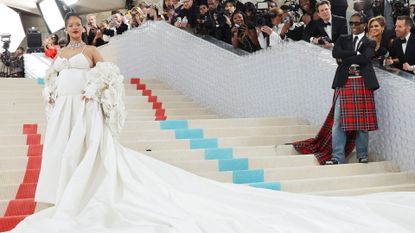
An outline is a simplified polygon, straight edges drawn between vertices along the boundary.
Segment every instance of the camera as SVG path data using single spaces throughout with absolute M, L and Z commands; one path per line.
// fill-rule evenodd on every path
M 271 19 L 277 16 L 275 13 L 271 12 L 259 12 L 257 15 L 256 22 L 254 22 L 254 27 L 257 26 L 261 27 L 263 26 L 267 26 L 272 27 Z
M 10 46 L 10 42 L 11 34 L 5 33 L 6 34 L 1 34 L 0 36 L 1 38 L 2 43 L 3 41 L 3 48 L 4 50 L 8 50 Z
M 331 41 L 329 37 L 326 36 L 324 37 L 319 38 L 318 43 L 320 45 L 324 45 L 326 42 L 331 43 Z

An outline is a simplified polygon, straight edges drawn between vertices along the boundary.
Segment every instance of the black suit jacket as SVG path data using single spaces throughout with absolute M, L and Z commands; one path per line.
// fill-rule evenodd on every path
M 337 59 L 342 59 L 336 71 L 334 80 L 332 86 L 333 90 L 338 87 L 343 87 L 346 83 L 348 76 L 349 68 L 352 64 L 356 64 L 360 65 L 360 72 L 364 80 L 365 86 L 370 89 L 375 90 L 379 88 L 379 84 L 376 77 L 372 64 L 372 58 L 374 54 L 374 50 L 376 46 L 376 42 L 369 39 L 365 36 L 359 42 L 358 47 L 359 55 L 354 51 L 353 44 L 353 35 L 343 35 L 338 38 L 333 49 L 332 53 L 333 57 Z
M 321 37 L 328 36 L 325 30 L 324 20 L 320 19 L 316 21 L 314 21 L 308 25 L 307 26 L 304 32 L 304 41 L 305 39 L 308 43 L 309 42 L 311 37 Z M 345 18 L 340 16 L 332 15 L 332 33 L 331 37 L 330 37 L 333 43 L 335 43 L 340 35 L 344 34 L 348 34 L 347 26 L 347 22 Z
M 415 33 L 411 33 L 411 34 L 408 41 L 406 42 L 407 44 L 405 53 L 403 52 L 402 47 L 402 43 L 400 39 L 399 38 L 395 38 L 391 46 L 390 52 L 389 54 L 393 59 L 398 58 L 400 62 L 398 63 L 400 64 L 394 64 L 394 66 L 400 69 L 402 69 L 402 65 L 407 62 L 411 65 L 415 65 Z

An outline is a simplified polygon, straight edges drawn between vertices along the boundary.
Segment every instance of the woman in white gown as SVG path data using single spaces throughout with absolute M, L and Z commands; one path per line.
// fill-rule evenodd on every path
M 411 193 L 400 193 L 380 194 L 358 197 L 332 198 L 293 194 L 232 184 L 224 184 L 199 177 L 121 146 L 113 136 L 117 128 L 109 118 L 114 118 L 106 108 L 102 109 L 105 103 L 97 96 L 103 86 L 87 77 L 89 72 L 96 72 L 92 76 L 99 80 L 96 69 L 106 69 L 112 76 L 116 76 L 117 68 L 110 64 L 104 62 L 95 48 L 86 46 L 81 43 L 82 24 L 78 15 L 71 15 L 65 19 L 66 29 L 70 36 L 70 45 L 55 60 L 53 66 L 59 73 L 56 83 L 56 89 L 47 86 L 48 98 L 54 106 L 49 115 L 42 166 L 36 197 L 36 201 L 52 203 L 54 206 L 26 218 L 12 232 L 52 233 L 95 232 L 103 233 L 112 232 L 169 233 L 229 233 L 314 232 L 318 233 L 329 232 L 395 232 L 415 232 L 415 195 Z M 122 120 L 122 114 L 117 117 Z

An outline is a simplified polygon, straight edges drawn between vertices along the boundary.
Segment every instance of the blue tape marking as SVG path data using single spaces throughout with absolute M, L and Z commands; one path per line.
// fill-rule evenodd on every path
M 190 145 L 191 149 L 202 149 L 213 148 L 217 148 L 218 146 L 218 140 L 214 138 L 215 139 L 191 139 L 190 141 Z
M 233 149 L 231 148 L 215 148 L 211 149 L 206 149 L 205 152 L 205 159 L 207 160 L 226 159 L 232 159 L 233 157 Z
M 176 139 L 199 139 L 203 138 L 203 130 L 201 129 L 179 129 L 175 131 Z
M 251 183 L 264 182 L 264 170 L 260 169 L 256 170 L 251 170 L 237 171 L 233 171 L 233 183 L 240 184 Z
M 233 159 L 219 160 L 219 171 L 231 171 L 244 170 L 248 170 L 249 168 L 248 163 L 248 159 L 244 158 L 240 158 L 238 159 Z
M 45 80 L 42 78 L 37 78 L 37 84 L 42 85 L 46 84 L 45 83 Z
M 280 191 L 281 189 L 281 183 L 279 182 L 258 182 L 260 183 L 256 183 L 250 184 L 250 186 L 258 188 L 262 188 L 274 190 Z
M 188 121 L 186 120 L 165 120 L 160 122 L 160 129 L 164 130 L 175 129 L 188 129 Z

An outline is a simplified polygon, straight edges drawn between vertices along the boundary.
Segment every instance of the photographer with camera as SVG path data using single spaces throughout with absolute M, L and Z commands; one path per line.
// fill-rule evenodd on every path
M 129 27 L 125 21 L 124 17 L 121 13 L 120 11 L 112 11 L 111 14 L 111 21 L 109 24 L 109 29 L 104 29 L 104 31 L 102 31 L 103 34 L 112 37 L 115 35 L 121 35 L 121 34 L 129 29 Z
M 96 15 L 92 14 L 90 14 L 86 16 L 87 22 L 86 28 L 87 44 L 89 45 L 93 45 L 93 41 L 95 37 L 96 33 L 98 29 L 98 27 L 96 21 Z
M 209 34 L 217 39 L 225 42 L 231 45 L 231 29 L 232 25 L 230 21 L 230 14 L 227 19 L 224 15 L 229 13 L 226 12 L 222 4 L 220 4 L 220 0 L 208 0 L 207 5 L 208 3 L 208 11 L 206 14 L 204 25 L 208 30 Z
M 256 51 L 260 49 L 260 46 L 258 40 L 258 36 L 255 27 L 253 28 L 248 27 L 246 23 L 246 19 L 244 14 L 240 11 L 235 11 L 232 16 L 231 19 L 232 26 L 231 30 L 232 40 L 232 47 L 242 49 L 248 52 L 252 52 Z
M 141 9 L 138 7 L 133 7 L 130 12 L 131 16 L 129 23 L 131 27 L 131 28 L 135 28 L 140 26 L 143 22 L 145 22 L 146 17 L 145 16 Z
M 330 2 L 326 0 L 321 1 L 316 3 L 316 8 L 320 19 L 314 23 L 309 25 L 305 28 L 304 35 L 304 39 L 312 43 L 323 47 L 329 49 L 333 48 L 335 42 L 340 35 L 348 33 L 347 26 L 347 22 L 345 18 L 340 16 L 332 15 L 330 6 L 331 8 Z
M 0 77 L 24 77 L 24 66 L 23 55 L 25 51 L 26 50 L 22 47 L 18 47 L 15 52 L 14 54 L 10 53 L 8 49 L 9 49 L 10 43 L 10 34 L 6 34 L 7 39 L 3 40 L 4 33 L 3 35 L 2 33 L 2 40 L 3 44 L 2 48 L 5 50 L 0 54 L 1 65 L 0 63 Z
M 24 77 L 24 60 L 23 56 L 25 52 L 25 49 L 22 47 L 18 47 L 13 55 L 10 60 L 10 68 L 11 68 L 10 72 L 10 76 L 15 77 Z
M 175 26 L 181 28 L 195 28 L 197 23 L 197 17 L 199 13 L 199 9 L 198 8 L 195 4 L 193 0 L 184 0 L 182 5 L 179 7 L 177 15 L 173 21 Z
M 196 34 L 205 35 L 210 35 L 213 28 L 213 21 L 211 17 L 210 16 L 207 3 L 203 3 L 199 5 L 199 13 L 197 17 L 197 22 L 196 26 L 195 31 Z
M 300 40 L 302 37 L 303 28 L 303 24 L 298 24 L 294 23 L 294 17 L 292 12 L 284 12 L 281 8 L 276 7 L 271 9 L 268 13 L 263 16 L 265 22 L 269 21 L 270 25 L 265 24 L 265 25 L 258 27 L 258 40 L 262 48 L 271 47 L 290 39 L 296 41 Z

